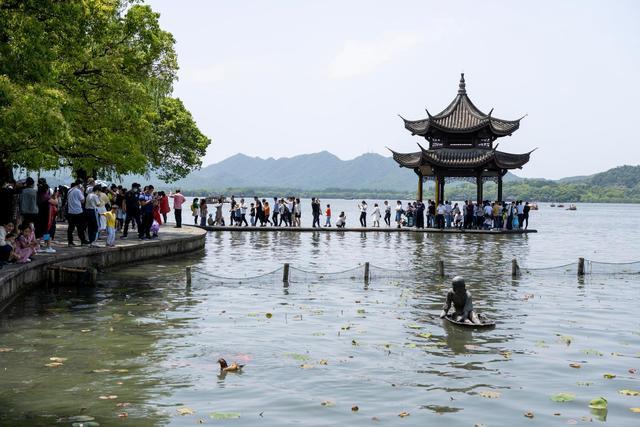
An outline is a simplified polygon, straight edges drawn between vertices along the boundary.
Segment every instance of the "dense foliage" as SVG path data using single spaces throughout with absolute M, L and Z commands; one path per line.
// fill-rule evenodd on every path
M 31 169 L 57 169 L 65 166 L 76 170 L 97 171 L 106 176 L 156 171 L 161 178 L 172 180 L 185 176 L 199 165 L 210 140 L 200 133 L 191 115 L 179 100 L 171 98 L 172 86 L 178 69 L 173 36 L 160 28 L 157 13 L 135 0 L 95 0 L 73 1 L 47 0 L 0 0 L 0 173 L 6 178 L 15 167 Z

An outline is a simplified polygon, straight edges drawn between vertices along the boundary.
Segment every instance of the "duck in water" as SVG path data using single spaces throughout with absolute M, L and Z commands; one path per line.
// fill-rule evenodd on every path
M 464 278 L 460 276 L 455 276 L 452 281 L 452 288 L 447 294 L 446 299 L 440 318 L 448 317 L 455 321 L 471 324 L 482 324 L 476 313 L 474 312 L 471 293 L 466 290 Z M 454 308 L 454 314 L 448 314 L 452 304 Z
M 246 365 L 240 365 L 235 362 L 234 362 L 230 365 L 228 365 L 224 358 L 219 358 L 218 362 L 220 365 L 220 371 L 223 372 L 238 372 Z

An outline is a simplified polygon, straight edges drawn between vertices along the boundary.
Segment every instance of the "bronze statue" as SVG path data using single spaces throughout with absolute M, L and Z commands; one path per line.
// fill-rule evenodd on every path
M 460 276 L 455 276 L 452 281 L 452 289 L 447 294 L 446 301 L 444 305 L 443 310 L 439 317 L 443 318 L 448 317 L 455 321 L 471 324 L 482 324 L 476 313 L 474 312 L 471 293 L 466 290 L 464 278 Z M 452 304 L 454 308 L 454 314 L 448 314 Z

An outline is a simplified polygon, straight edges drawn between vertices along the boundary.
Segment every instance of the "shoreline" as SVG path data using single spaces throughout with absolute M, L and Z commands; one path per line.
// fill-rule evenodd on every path
M 200 226 L 190 225 L 190 227 L 202 229 L 208 231 L 265 232 L 332 232 L 336 233 L 345 232 L 364 232 L 407 233 L 414 233 L 457 234 L 470 234 L 493 235 L 519 235 L 533 233 L 537 233 L 537 229 L 507 230 L 491 230 L 469 229 L 465 230 L 451 229 L 418 228 L 412 227 L 397 228 L 395 227 L 347 227 L 343 228 L 333 227 L 281 227 L 267 226 L 263 227 L 257 226 Z
M 196 227 L 173 228 L 169 227 L 161 228 L 160 239 L 141 241 L 133 237 L 129 240 L 118 239 L 116 247 L 110 248 L 100 247 L 92 248 L 79 246 L 69 247 L 64 244 L 55 246 L 57 252 L 53 254 L 40 253 L 31 263 L 5 265 L 0 271 L 0 313 L 11 304 L 14 299 L 28 289 L 46 281 L 49 268 L 53 266 L 76 268 L 84 268 L 88 267 L 105 268 L 194 252 L 204 249 L 206 232 Z M 58 235 L 66 240 L 66 224 L 58 227 Z

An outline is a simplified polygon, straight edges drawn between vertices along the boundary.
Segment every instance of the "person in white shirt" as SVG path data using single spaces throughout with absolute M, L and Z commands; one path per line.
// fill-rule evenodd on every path
M 77 230 L 77 234 L 81 244 L 89 244 L 89 243 L 86 237 L 86 223 L 84 215 L 83 206 L 85 199 L 81 180 L 76 180 L 67 194 L 67 212 L 66 216 L 68 223 L 67 233 L 68 245 L 70 246 L 74 246 L 73 237 L 74 230 Z
M 359 205 L 358 203 L 358 207 L 361 213 L 360 214 L 360 224 L 362 227 L 366 227 L 367 211 L 367 203 L 363 200 Z
M 345 211 L 342 211 L 339 216 L 338 220 L 336 222 L 336 226 L 339 228 L 344 228 L 346 224 L 346 216 L 344 212 Z
M 397 226 L 397 228 L 401 228 L 401 226 L 403 210 L 401 201 L 398 200 L 397 203 L 395 210 L 395 219 Z
M 380 226 L 380 221 L 381 215 L 380 210 L 377 203 L 375 203 L 374 206 L 373 213 L 372 211 L 373 223 L 373 227 L 375 227 L 379 228 Z

